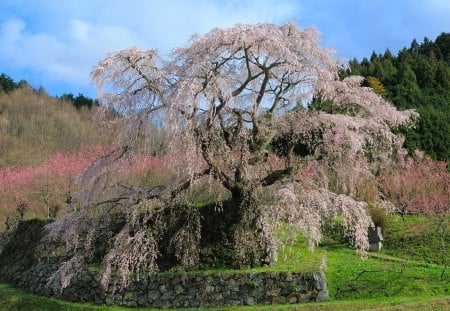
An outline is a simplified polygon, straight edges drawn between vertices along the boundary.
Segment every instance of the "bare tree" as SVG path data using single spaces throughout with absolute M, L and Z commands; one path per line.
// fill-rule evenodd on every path
M 309 234 L 312 246 L 319 241 L 322 218 L 339 213 L 343 214 L 355 245 L 361 250 L 368 249 L 367 229 L 371 221 L 365 209 L 367 204 L 353 199 L 358 176 L 371 174 L 371 165 L 403 155 L 402 139 L 392 133 L 392 128 L 409 123 L 417 115 L 411 111 L 398 111 L 370 89 L 361 87 L 362 78 L 354 77 L 340 80 L 338 74 L 343 65 L 332 50 L 320 47 L 318 32 L 314 29 L 301 29 L 292 22 L 281 26 L 271 24 L 239 25 L 226 29 L 214 29 L 204 36 L 194 35 L 187 46 L 173 50 L 168 61 L 161 60 L 156 50 L 143 51 L 133 48 L 110 54 L 94 68 L 93 77 L 98 85 L 103 110 L 114 109 L 121 117 L 113 121 L 122 123 L 119 149 L 96 162 L 80 179 L 86 189 L 79 198 L 86 208 L 110 200 L 103 197 L 108 186 L 111 169 L 119 165 L 121 158 L 139 149 L 143 141 L 152 135 L 149 120 L 163 120 L 167 137 L 172 137 L 168 151 L 178 155 L 179 162 L 174 163 L 172 182 L 156 196 L 147 196 L 153 200 L 157 199 L 169 204 L 198 179 L 207 176 L 229 191 L 231 199 L 223 208 L 222 213 L 231 215 L 233 227 L 230 231 L 236 265 L 257 265 L 274 263 L 277 255 L 277 242 L 274 232 L 274 223 L 286 222 L 299 226 Z M 200 224 L 196 213 L 189 209 L 185 211 L 182 227 L 173 235 L 172 244 L 177 245 L 177 259 L 188 264 L 195 264 L 199 257 Z M 347 186 L 334 193 L 326 179 L 318 182 L 300 174 L 307 165 L 321 165 L 331 168 L 341 180 L 345 174 Z M 138 229 L 144 241 L 155 243 L 153 237 L 145 236 L 145 230 Z M 155 252 L 149 257 L 154 258 L 159 250 L 151 245 L 144 248 Z M 328 109 L 319 109 L 318 103 L 326 103 Z M 133 219 L 132 226 L 147 223 Z M 282 165 L 274 165 L 273 159 L 282 161 Z M 297 151 L 299 145 L 304 152 Z M 116 242 L 124 239 L 123 234 Z M 117 247 L 115 253 L 122 251 Z

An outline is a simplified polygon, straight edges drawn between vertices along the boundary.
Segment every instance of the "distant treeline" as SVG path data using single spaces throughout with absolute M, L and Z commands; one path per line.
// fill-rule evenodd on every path
M 370 59 L 365 58 L 360 61 L 354 59 L 350 61 L 348 70 L 342 73 L 343 76 L 354 75 L 361 75 L 365 77 L 367 85 L 371 87 L 380 95 L 388 99 L 399 109 L 408 109 L 413 108 L 420 113 L 420 119 L 415 128 L 402 131 L 406 138 L 405 146 L 411 151 L 415 149 L 423 150 L 434 159 L 445 160 L 449 164 L 450 156 L 450 33 L 442 33 L 433 41 L 425 37 L 422 43 L 413 40 L 410 47 L 401 49 L 396 56 L 388 49 L 382 54 L 372 53 Z
M 84 107 L 89 108 L 89 109 L 96 105 L 98 105 L 98 101 L 91 98 L 87 97 L 80 93 L 75 97 L 72 93 L 68 93 L 60 96 L 59 98 L 65 102 L 73 104 L 75 108 L 80 109 Z M 31 87 L 26 80 L 22 80 L 16 83 L 13 79 L 5 74 L 3 72 L 0 76 L 0 94 L 5 93 L 9 93 L 21 87 L 26 86 Z M 44 93 L 45 89 L 42 87 L 35 91 L 39 93 Z

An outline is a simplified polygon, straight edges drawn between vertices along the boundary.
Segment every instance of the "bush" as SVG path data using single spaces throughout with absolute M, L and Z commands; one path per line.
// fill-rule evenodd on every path
M 323 233 L 325 236 L 330 238 L 339 243 L 343 244 L 347 244 L 350 242 L 349 237 L 346 230 L 344 219 L 342 216 L 337 216 L 330 219 L 325 220 L 323 224 Z
M 371 205 L 371 203 L 368 207 L 368 211 L 370 216 L 371 217 L 373 222 L 376 227 L 381 227 L 383 234 L 385 233 L 385 229 L 387 221 L 387 213 L 385 209 L 376 205 Z

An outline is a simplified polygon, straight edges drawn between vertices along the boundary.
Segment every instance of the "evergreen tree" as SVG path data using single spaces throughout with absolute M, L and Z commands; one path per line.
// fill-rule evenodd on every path
M 420 88 L 423 89 L 429 88 L 433 88 L 435 84 L 435 73 L 431 62 L 424 57 L 422 56 L 423 57 L 419 57 L 419 59 L 415 64 L 415 70 L 414 70 L 417 78 L 417 82 Z
M 382 55 L 372 51 L 370 59 L 364 58 L 359 64 L 355 59 L 350 62 L 350 70 L 347 74 L 356 75 L 363 75 L 366 79 L 366 84 L 374 89 L 376 93 L 392 101 L 395 106 L 402 109 L 415 108 L 421 115 L 416 128 L 402 131 L 406 138 L 405 146 L 410 150 L 419 149 L 424 150 L 427 154 L 436 159 L 449 161 L 450 149 L 450 50 L 450 33 L 443 32 L 437 37 L 435 42 L 425 37 L 423 43 L 418 43 L 416 39 L 412 40 L 410 47 L 401 49 L 395 57 L 388 48 Z
M 438 47 L 440 51 L 444 61 L 446 61 L 449 66 L 450 64 L 450 33 L 448 33 L 442 32 L 436 39 L 435 43 L 437 47 Z
M 18 84 L 16 84 L 12 78 L 3 73 L 0 76 L 0 94 L 4 93 L 8 93 L 12 91 L 17 88 L 18 88 Z
M 442 91 L 446 91 L 448 92 L 450 88 L 450 71 L 449 66 L 446 66 L 444 62 L 439 62 L 436 69 L 435 76 L 436 86 L 442 89 Z
M 87 97 L 80 93 L 77 97 L 74 97 L 74 95 L 70 93 L 69 94 L 65 94 L 61 96 L 61 99 L 65 101 L 69 102 L 75 106 L 78 110 L 84 107 L 88 108 L 92 108 L 92 106 L 98 104 L 92 99 Z
M 419 52 L 419 45 L 417 41 L 415 40 L 417 39 L 413 39 L 413 41 L 411 43 L 409 51 L 410 51 L 410 52 L 415 54 Z

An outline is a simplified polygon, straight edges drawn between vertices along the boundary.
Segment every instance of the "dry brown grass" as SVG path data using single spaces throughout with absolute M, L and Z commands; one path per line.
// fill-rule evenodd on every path
M 92 120 L 93 111 L 85 109 L 77 110 L 70 104 L 36 91 L 27 87 L 22 87 L 10 93 L 0 95 L 0 167 L 11 166 L 19 166 L 37 164 L 56 151 L 69 152 L 78 149 L 81 144 L 87 144 L 98 143 L 106 139 L 99 136 L 97 126 Z

